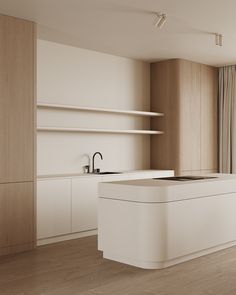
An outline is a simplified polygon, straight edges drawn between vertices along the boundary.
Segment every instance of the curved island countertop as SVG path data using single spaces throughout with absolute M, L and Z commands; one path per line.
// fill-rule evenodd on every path
M 205 179 L 182 181 L 167 180 L 159 178 L 130 180 L 126 181 L 103 182 L 99 187 L 99 193 L 100 197 L 107 198 L 137 202 L 158 203 L 175 201 L 209 196 L 230 193 L 236 192 L 236 175 L 215 173 L 217 174 L 210 174 L 202 176 L 211 178 Z
M 148 179 L 122 181 L 99 184 L 99 201 L 98 248 L 103 251 L 103 257 L 109 259 L 147 269 L 160 269 L 236 245 L 236 175 L 218 174 L 210 174 L 216 178 L 188 181 L 179 181 Z

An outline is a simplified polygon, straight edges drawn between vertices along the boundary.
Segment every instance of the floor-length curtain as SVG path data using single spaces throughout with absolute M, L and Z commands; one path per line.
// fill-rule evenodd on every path
M 236 66 L 227 66 L 219 69 L 219 166 L 220 172 L 225 173 L 236 173 Z

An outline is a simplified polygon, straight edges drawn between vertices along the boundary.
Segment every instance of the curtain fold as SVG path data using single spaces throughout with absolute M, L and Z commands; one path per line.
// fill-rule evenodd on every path
M 221 173 L 236 173 L 236 110 L 236 66 L 227 66 L 219 69 L 219 169 Z

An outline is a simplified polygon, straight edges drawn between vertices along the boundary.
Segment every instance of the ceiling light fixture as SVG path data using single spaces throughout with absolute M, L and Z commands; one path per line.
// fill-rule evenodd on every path
M 162 13 L 156 13 L 155 16 L 156 14 L 156 19 L 154 25 L 155 26 L 159 28 L 162 28 L 165 23 L 167 20 L 167 15 Z
M 223 35 L 218 33 L 215 33 L 215 45 L 218 46 L 222 46 L 223 44 Z

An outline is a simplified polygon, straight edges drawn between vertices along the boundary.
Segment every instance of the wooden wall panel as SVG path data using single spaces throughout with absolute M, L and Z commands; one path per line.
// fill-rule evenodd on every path
M 32 249 L 32 245 L 34 240 L 34 210 L 33 212 L 34 204 L 34 182 L 25 182 L 23 183 L 18 183 L 0 184 L 0 208 L 1 212 L 0 217 L 0 255 L 2 251 L 6 252 L 7 248 L 19 247 L 21 245 L 28 246 L 29 249 Z
M 4 196 L 4 190 L 1 184 L 0 185 L 0 248 L 3 247 L 7 247 L 8 243 L 7 237 L 7 233 L 5 229 L 7 217 L 6 206 L 6 198 L 2 196 Z
M 187 175 L 203 174 L 218 171 L 218 126 L 217 122 L 218 118 L 217 102 L 218 70 L 214 67 L 202 65 L 198 63 L 179 59 L 174 59 L 151 64 L 151 111 L 164 112 L 164 118 L 152 118 L 152 129 L 163 130 L 165 134 L 160 136 L 152 136 L 151 143 L 151 168 L 156 169 L 174 169 L 176 174 Z
M 34 23 L 12 17 L 0 15 L 0 127 L 0 183 L 27 181 L 32 181 L 34 178 L 34 117 L 34 87 L 35 71 L 34 52 L 35 42 Z
M 200 64 L 184 60 L 180 60 L 180 69 L 179 73 L 180 85 L 180 149 L 180 167 L 181 171 L 185 171 L 194 170 L 192 171 L 200 170 L 201 158 L 200 143 L 201 121 L 200 123 L 201 103 L 201 85 L 200 87 L 201 79 L 201 68 Z
M 151 128 L 155 130 L 160 130 L 164 131 L 164 134 L 159 136 L 151 136 L 151 168 L 153 169 L 157 167 L 160 169 L 172 169 L 177 170 L 179 166 L 179 91 L 179 84 L 177 79 L 179 70 L 179 60 L 172 60 L 170 61 L 159 62 L 151 65 L 151 110 L 164 113 L 164 117 L 152 118 L 151 121 Z
M 36 75 L 36 37 L 35 24 L 31 22 L 8 16 L 0 15 L 0 255 L 3 255 L 28 250 L 33 248 L 35 244 L 36 229 L 35 228 L 35 205 L 36 153 L 36 119 L 35 85 Z
M 205 65 L 201 65 L 201 170 L 218 170 L 218 98 L 218 69 L 210 66 Z

